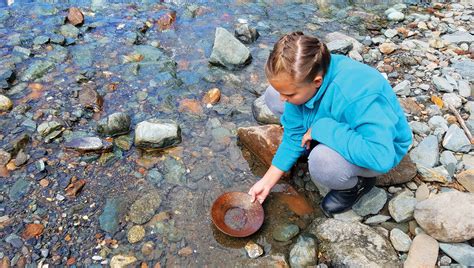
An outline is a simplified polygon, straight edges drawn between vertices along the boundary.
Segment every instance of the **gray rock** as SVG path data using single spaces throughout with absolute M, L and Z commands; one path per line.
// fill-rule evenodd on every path
M 157 210 L 161 203 L 161 198 L 158 192 L 154 191 L 146 194 L 137 199 L 131 206 L 129 210 L 129 217 L 130 221 L 136 224 L 143 224 L 149 221 L 155 214 L 156 208 Z
M 0 166 L 4 166 L 9 162 L 11 158 L 11 154 L 8 152 L 2 149 L 0 149 Z
M 82 152 L 87 152 L 100 151 L 107 150 L 111 149 L 112 145 L 111 143 L 100 139 L 101 138 L 95 137 L 78 137 L 80 138 L 75 138 L 65 143 L 64 145 L 66 148 L 76 150 Z
M 67 38 L 71 38 L 75 39 L 78 37 L 79 33 L 79 29 L 74 26 L 70 24 L 65 24 L 60 27 L 60 32 L 63 36 Z
M 387 15 L 387 18 L 391 21 L 403 21 L 405 17 L 405 16 L 402 12 L 396 11 L 394 12 L 393 12 Z
M 352 43 L 352 51 L 360 53 L 362 53 L 365 46 L 354 38 L 344 34 L 340 32 L 331 32 L 325 36 L 326 43 L 329 43 L 338 40 L 344 40 L 348 41 Z
M 397 251 L 404 252 L 408 252 L 410 248 L 410 246 L 412 242 L 409 236 L 398 228 L 395 228 L 390 231 L 390 239 L 392 243 L 392 244 Z
M 119 229 L 119 224 L 124 213 L 125 203 L 122 199 L 117 197 L 107 198 L 105 205 L 102 212 L 99 216 L 99 220 L 100 228 L 105 231 L 111 234 L 115 234 Z
M 456 158 L 452 152 L 450 151 L 443 151 L 441 154 L 440 158 L 440 162 L 446 169 L 451 177 L 454 175 L 456 169 L 457 163 L 458 162 Z
M 429 134 L 430 130 L 431 130 L 429 126 L 425 123 L 420 122 L 416 121 L 413 121 L 409 123 L 409 124 L 412 130 L 415 134 L 421 135 L 425 135 Z
M 251 62 L 251 57 L 249 49 L 246 47 L 229 32 L 223 28 L 217 26 L 216 30 L 214 44 L 212 52 L 209 61 L 212 64 L 221 65 L 229 69 L 234 69 L 238 67 L 241 67 Z
M 470 81 L 474 81 L 474 60 L 468 59 L 464 59 L 460 60 L 454 61 L 451 67 L 453 67 L 457 73 L 458 73 L 464 78 Z
M 394 87 L 393 90 L 397 95 L 402 96 L 406 96 L 410 94 L 411 90 L 410 82 L 409 80 L 405 80 L 401 82 Z
M 41 60 L 37 60 L 26 69 L 21 78 L 21 80 L 26 82 L 27 81 L 38 79 L 42 77 L 44 75 L 49 71 L 54 68 L 55 64 L 53 62 Z
M 411 191 L 405 190 L 397 195 L 389 201 L 388 208 L 391 216 L 395 221 L 399 223 L 408 221 L 412 219 L 415 206 L 417 202 Z
M 10 87 L 10 83 L 12 83 L 15 77 L 15 73 L 13 71 L 13 67 L 11 68 L 6 68 L 0 67 L 0 88 L 1 88 L 5 89 Z
M 356 222 L 345 222 L 333 219 L 316 219 L 308 229 L 310 233 L 315 235 L 320 243 L 320 249 L 321 253 L 329 257 L 332 262 L 332 266 L 337 267 L 391 267 L 399 266 L 397 254 L 388 240 L 371 228 L 363 224 Z
M 33 44 L 36 45 L 42 45 L 47 43 L 48 41 L 49 43 L 50 38 L 47 36 L 41 35 L 36 37 L 35 37 L 33 41 Z
M 348 210 L 348 211 L 341 213 L 335 214 L 333 215 L 335 219 L 343 221 L 354 222 L 360 222 L 362 219 L 362 217 L 358 215 L 352 210 Z
M 384 35 L 388 38 L 392 38 L 398 34 L 398 31 L 395 29 L 387 29 L 384 33 Z
M 444 93 L 442 99 L 445 104 L 447 104 L 451 105 L 455 108 L 460 108 L 462 105 L 462 101 L 460 97 L 455 93 L 446 93 L 445 95 Z
M 365 224 L 373 225 L 382 223 L 387 221 L 392 218 L 391 217 L 386 215 L 376 215 L 369 218 L 365 221 Z
M 300 235 L 297 241 L 291 249 L 289 257 L 289 261 L 292 268 L 297 268 L 302 267 L 300 268 L 316 265 L 317 261 L 317 246 L 315 238 L 311 235 Z
M 468 32 L 460 31 L 458 31 L 451 34 L 446 34 L 441 36 L 442 39 L 447 42 L 456 44 L 463 43 L 469 43 L 474 42 L 474 35 L 473 35 Z
M 456 152 L 469 152 L 471 148 L 471 144 L 469 140 L 466 136 L 463 130 L 456 125 L 457 124 L 452 124 L 449 128 L 444 138 L 442 143 L 443 147 L 449 150 Z
M 446 132 L 448 129 L 448 124 L 447 120 L 442 117 L 437 115 L 438 116 L 433 116 L 433 117 L 429 119 L 428 123 L 429 125 L 432 129 L 441 128 L 445 130 Z
M 165 148 L 179 144 L 181 141 L 181 130 L 179 126 L 173 120 L 150 119 L 145 121 L 138 123 L 135 130 L 135 142 L 136 146 L 144 148 Z
M 5 242 L 13 246 L 13 247 L 18 249 L 22 247 L 23 243 L 22 239 L 17 235 L 13 233 L 12 233 L 5 238 Z
M 164 177 L 166 181 L 167 182 L 176 185 L 186 185 L 187 182 L 185 174 L 186 174 L 186 168 L 182 160 L 177 160 L 171 157 L 167 157 L 164 162 Z
M 411 150 L 409 154 L 411 159 L 414 163 L 423 165 L 427 167 L 431 167 L 435 166 L 438 162 L 439 156 L 438 140 L 436 136 L 430 135 L 423 139 L 418 145 L 418 146 Z
M 474 209 L 474 194 L 461 192 L 453 190 L 448 192 L 444 192 L 418 203 L 414 212 L 414 217 L 421 228 L 428 234 L 439 241 L 446 242 L 463 242 L 474 238 Z
M 264 98 L 263 94 L 262 96 L 261 96 L 255 100 L 252 106 L 252 110 L 254 118 L 259 122 L 265 124 L 280 124 L 280 118 L 271 112 L 270 110 L 266 104 Z
M 372 214 L 376 214 L 382 209 L 385 204 L 387 200 L 387 193 L 382 188 L 374 187 L 366 194 L 362 196 L 359 200 L 352 208 L 354 212 L 361 216 L 366 216 Z
M 297 225 L 293 224 L 284 224 L 276 226 L 272 233 L 272 237 L 277 241 L 285 242 L 290 240 L 294 237 L 299 233 L 299 228 Z
M 54 131 L 60 130 L 63 126 L 63 125 L 61 122 L 57 121 L 48 121 L 40 124 L 37 128 L 38 133 L 43 137 L 45 137 L 47 136 Z
M 24 178 L 19 178 L 21 179 L 17 179 L 10 189 L 9 193 L 9 197 L 11 201 L 17 201 L 24 197 L 29 190 L 31 185 L 30 181 Z
M 121 112 L 117 112 L 110 115 L 99 122 L 97 127 L 97 131 L 102 134 L 112 136 L 116 136 L 125 134 L 129 132 L 130 128 L 131 120 L 129 115 Z
M 446 183 L 450 180 L 450 176 L 448 171 L 447 170 L 444 166 L 440 166 L 433 168 L 426 167 L 422 165 L 417 165 L 417 170 L 421 177 L 423 181 L 430 182 L 439 182 Z
M 340 54 L 346 54 L 351 50 L 353 46 L 352 42 L 349 41 L 344 39 L 340 39 L 332 41 L 326 44 L 329 50 L 331 53 Z
M 461 81 L 458 81 L 458 86 L 459 94 L 464 97 L 468 97 L 471 96 L 471 88 L 468 81 L 463 80 L 459 80 Z
M 259 35 L 258 31 L 255 28 L 251 27 L 246 23 L 241 23 L 236 26 L 235 33 L 234 33 L 237 39 L 238 39 L 243 43 L 248 44 L 252 43 L 258 39 Z
M 469 266 L 469 267 L 474 266 L 474 247 L 473 247 L 466 243 L 440 243 L 439 245 L 442 251 L 444 252 L 452 258 L 457 262 L 462 265 Z
M 454 88 L 445 78 L 437 76 L 434 76 L 432 79 L 433 84 L 434 84 L 438 91 L 442 92 L 446 92 L 450 93 L 454 91 Z

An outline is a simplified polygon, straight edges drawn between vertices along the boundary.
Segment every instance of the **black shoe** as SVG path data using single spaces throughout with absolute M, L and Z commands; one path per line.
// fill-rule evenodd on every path
M 323 199 L 321 203 L 322 210 L 327 217 L 332 217 L 332 215 L 343 212 L 349 209 L 365 194 L 371 190 L 374 186 L 376 181 L 375 177 L 366 178 L 362 177 L 358 177 L 358 181 L 356 185 L 352 188 L 343 190 L 331 190 Z

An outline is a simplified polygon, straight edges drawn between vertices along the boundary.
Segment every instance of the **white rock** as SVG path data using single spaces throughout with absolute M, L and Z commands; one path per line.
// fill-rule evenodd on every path
M 390 239 L 394 248 L 398 251 L 404 252 L 408 252 L 410 248 L 410 246 L 412 242 L 409 236 L 399 229 L 395 228 L 391 230 L 390 235 Z

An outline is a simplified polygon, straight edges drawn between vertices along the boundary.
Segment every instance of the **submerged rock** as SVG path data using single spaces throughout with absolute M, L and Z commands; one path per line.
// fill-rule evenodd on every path
M 388 240 L 371 228 L 363 224 L 355 222 L 345 222 L 333 219 L 318 219 L 313 222 L 309 228 L 310 232 L 315 235 L 321 243 L 319 247 L 321 254 L 326 255 L 331 261 L 331 265 L 337 267 L 395 267 L 399 266 L 397 254 Z
M 259 159 L 266 165 L 270 166 L 274 155 L 278 147 L 281 142 L 283 131 L 282 127 L 278 125 L 267 125 L 261 126 L 239 128 L 237 131 L 239 139 L 248 150 L 249 150 Z
M 119 112 L 110 115 L 99 122 L 97 127 L 97 131 L 102 134 L 112 136 L 116 136 L 128 133 L 130 129 L 131 120 L 129 115 L 125 113 Z
M 128 241 L 133 244 L 142 241 L 145 236 L 145 229 L 140 225 L 135 225 L 128 230 L 127 237 Z
M 21 78 L 22 81 L 28 81 L 38 79 L 45 75 L 47 72 L 54 68 L 55 64 L 53 62 L 41 60 L 37 60 L 26 69 Z
M 239 23 L 236 28 L 235 30 L 235 34 L 236 38 L 240 40 L 243 43 L 248 44 L 252 43 L 258 39 L 259 35 L 258 31 L 255 28 L 251 27 L 246 23 Z
M 291 249 L 289 257 L 289 261 L 292 268 L 305 267 L 312 266 L 316 265 L 317 261 L 317 246 L 315 238 L 311 235 L 300 235 L 297 241 Z
M 125 203 L 122 199 L 117 197 L 107 198 L 104 208 L 102 212 L 99 216 L 99 220 L 100 228 L 105 231 L 111 234 L 115 234 L 119 229 L 119 223 L 124 212 L 124 208 Z
M 141 224 L 145 223 L 151 219 L 155 214 L 155 210 L 160 206 L 161 202 L 161 198 L 158 192 L 153 191 L 146 194 L 141 197 L 132 204 L 129 210 L 129 217 L 130 221 L 136 224 Z
M 416 206 L 414 213 L 415 218 L 418 224 L 422 227 L 425 232 L 439 241 L 448 242 L 463 242 L 474 238 L 474 207 L 474 195 L 470 193 L 466 193 L 454 191 L 437 194 L 436 196 L 420 202 Z
M 297 225 L 293 224 L 285 224 L 277 226 L 276 226 L 272 233 L 273 238 L 278 241 L 285 242 L 290 240 L 294 237 L 299 233 L 299 228 Z
M 181 130 L 179 126 L 175 121 L 158 119 L 155 118 L 144 121 L 137 124 L 135 131 L 135 145 L 142 148 L 150 149 L 161 148 L 165 148 L 173 146 L 179 144 L 181 141 Z
M 9 98 L 5 96 L 0 94 L 0 112 L 8 111 L 12 109 L 13 107 L 13 103 Z
M 214 46 L 209 61 L 212 64 L 221 65 L 229 69 L 234 69 L 243 66 L 251 62 L 251 57 L 249 49 L 246 47 L 229 32 L 223 28 L 217 26 L 215 35 Z
M 134 256 L 118 255 L 114 255 L 116 256 L 113 256 L 110 262 L 110 267 L 113 268 L 122 268 L 129 267 L 136 262 L 137 262 L 137 258 Z

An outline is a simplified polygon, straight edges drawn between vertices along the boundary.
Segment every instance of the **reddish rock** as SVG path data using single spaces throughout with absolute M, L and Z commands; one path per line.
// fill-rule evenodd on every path
M 416 116 L 420 116 L 422 111 L 422 109 L 416 101 L 412 98 L 406 98 L 404 99 L 399 99 L 399 101 L 402 107 L 405 112 Z
M 162 31 L 170 29 L 173 25 L 176 20 L 176 11 L 169 11 L 169 12 L 161 16 L 156 22 L 157 25 L 159 29 L 160 30 Z
M 263 125 L 265 126 L 244 127 L 238 129 L 238 135 L 240 140 L 244 146 L 266 165 L 270 166 L 274 155 L 281 141 L 283 133 L 283 128 L 278 125 Z
M 26 241 L 27 240 L 31 238 L 40 236 L 43 233 L 44 227 L 42 224 L 37 224 L 31 223 L 33 224 L 28 224 L 22 235 L 22 239 L 23 237 Z
M 393 185 L 402 184 L 410 181 L 416 176 L 417 172 L 416 165 L 413 163 L 408 154 L 401 160 L 401 162 L 387 173 L 378 177 L 376 183 L 379 186 L 389 186 Z
M 67 187 L 65 190 L 65 195 L 71 197 L 75 197 L 81 190 L 86 183 L 87 182 L 83 179 L 72 182 L 72 183 L 67 186 Z
M 203 109 L 201 105 L 198 101 L 190 99 L 185 99 L 181 101 L 180 101 L 178 110 L 180 111 L 178 112 L 187 112 L 192 114 L 201 115 L 203 114 Z
M 96 111 L 100 111 L 102 107 L 103 103 L 103 99 L 101 95 L 94 89 L 94 86 L 89 84 L 89 85 L 84 86 L 84 87 L 79 93 L 79 100 L 80 104 L 87 108 L 90 108 L 95 110 Z
M 10 262 L 8 257 L 6 256 L 4 256 L 0 262 L 0 268 L 9 268 L 10 266 Z
M 220 90 L 217 88 L 213 88 L 208 91 L 203 98 L 203 100 L 202 101 L 207 104 L 215 104 L 220 100 L 221 94 Z
M 192 255 L 193 251 L 192 248 L 188 247 L 184 247 L 186 248 L 183 248 L 178 251 L 178 255 L 184 257 L 186 257 Z
M 83 24 L 84 20 L 84 16 L 80 9 L 75 7 L 71 7 L 68 12 L 67 19 L 69 23 L 75 26 L 77 26 Z

